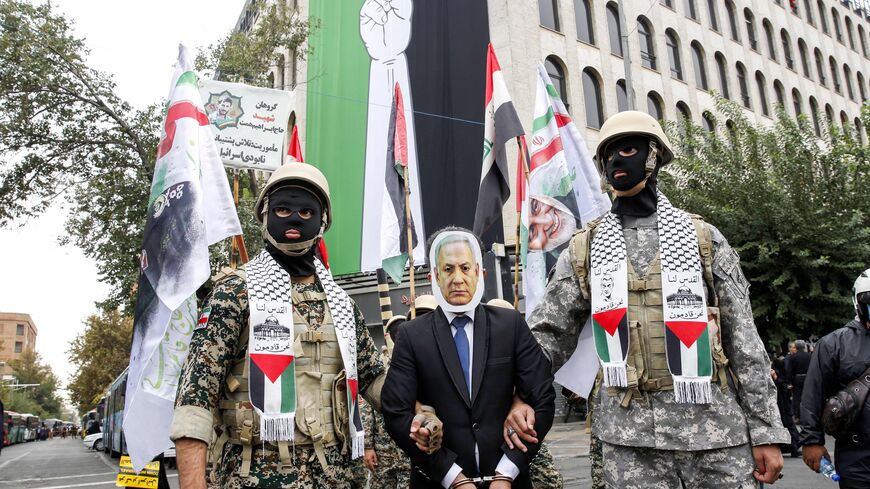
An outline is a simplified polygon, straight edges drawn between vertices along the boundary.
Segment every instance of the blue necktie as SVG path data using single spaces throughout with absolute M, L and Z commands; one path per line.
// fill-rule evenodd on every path
M 466 334 L 464 328 L 470 321 L 469 317 L 463 315 L 454 318 L 451 325 L 457 329 L 454 335 L 454 340 L 465 380 L 470 393 L 471 389 L 470 372 L 470 351 L 468 339 Z

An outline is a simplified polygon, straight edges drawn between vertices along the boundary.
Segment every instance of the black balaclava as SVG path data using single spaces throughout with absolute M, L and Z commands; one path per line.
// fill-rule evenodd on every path
M 857 315 L 860 323 L 866 328 L 870 329 L 870 291 L 864 291 L 866 292 L 859 293 L 856 298 L 856 303 Z
M 636 135 L 617 139 L 609 143 L 604 152 L 604 168 L 606 180 L 615 190 L 616 197 L 613 202 L 611 212 L 620 215 L 642 217 L 648 216 L 656 212 L 657 204 L 656 177 L 659 167 L 657 164 L 654 170 L 648 174 L 648 159 L 657 158 L 657 154 L 651 154 L 651 140 L 648 136 Z M 629 153 L 635 152 L 630 156 L 622 156 L 622 151 Z
M 268 206 L 265 222 L 266 226 L 264 230 L 266 244 L 266 248 L 274 259 L 293 277 L 303 277 L 312 275 L 316 272 L 314 263 L 317 241 L 324 225 L 323 216 L 323 205 L 315 193 L 307 188 L 296 185 L 281 186 L 269 194 L 266 204 Z M 308 241 L 312 242 L 306 246 L 298 246 Z M 281 210 L 282 217 L 278 215 L 277 210 Z M 290 210 L 290 216 L 285 214 Z

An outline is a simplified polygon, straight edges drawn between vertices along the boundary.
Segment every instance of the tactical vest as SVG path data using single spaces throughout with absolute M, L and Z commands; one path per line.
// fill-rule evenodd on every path
M 305 319 L 297 313 L 299 303 L 327 301 L 325 293 L 308 291 L 301 293 L 293 291 L 295 375 L 297 407 L 295 418 L 294 440 L 290 442 L 265 442 L 266 449 L 277 449 L 283 466 L 291 465 L 289 445 L 313 447 L 322 466 L 327 466 L 323 448 L 342 444 L 342 452 L 347 451 L 349 447 L 347 401 L 345 371 L 332 316 L 327 306 L 322 325 L 316 330 L 312 330 Z M 252 447 L 262 445 L 259 435 L 260 420 L 249 399 L 247 346 L 249 325 L 245 324 L 240 334 L 240 347 L 246 351 L 246 355 L 233 363 L 225 385 L 225 398 L 220 403 L 221 418 L 224 433 L 212 448 L 213 465 L 218 466 L 224 443 L 243 445 L 243 457 L 239 475 L 244 478 L 249 475 Z
M 629 351 L 626 360 L 628 389 L 608 388 L 608 395 L 623 395 L 622 404 L 626 408 L 633 398 L 639 398 L 646 392 L 673 390 L 673 380 L 667 364 L 665 330 L 663 315 L 660 251 L 651 262 L 646 276 L 642 278 L 637 275 L 631 262 L 627 258 L 628 292 L 628 314 L 630 334 Z M 713 378 L 723 390 L 728 388 L 726 373 L 728 360 L 722 347 L 719 319 L 718 298 L 715 291 L 712 274 L 713 246 L 710 231 L 699 216 L 690 215 L 696 230 L 707 295 L 708 314 L 715 319 L 708 324 L 711 341 L 711 352 L 714 369 Z M 571 243 L 572 266 L 580 284 L 581 291 L 586 297 L 590 298 L 590 285 L 588 280 L 591 240 L 599 221 L 595 221 L 574 236 Z

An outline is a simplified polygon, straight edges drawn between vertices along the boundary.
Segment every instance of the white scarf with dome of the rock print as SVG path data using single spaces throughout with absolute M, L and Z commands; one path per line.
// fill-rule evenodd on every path
M 657 209 L 657 220 L 660 243 L 663 309 L 668 366 L 672 376 L 676 401 L 682 403 L 712 403 L 712 361 L 701 259 L 698 250 L 698 238 L 693 222 L 687 214 L 676 208 L 659 191 Z M 628 282 L 626 246 L 620 217 L 609 212 L 598 226 L 591 244 L 590 278 L 593 334 L 596 350 L 604 371 L 604 386 L 627 387 L 626 360 L 629 349 Z
M 293 441 L 296 406 L 294 335 L 292 304 L 292 288 L 290 275 L 265 250 L 245 265 L 249 300 L 250 319 L 248 353 L 249 361 L 249 389 L 250 399 L 260 418 L 260 438 L 265 441 Z M 364 455 L 364 433 L 359 408 L 356 345 L 356 323 L 350 298 L 334 281 L 330 272 L 315 258 L 316 274 L 325 292 L 330 313 L 332 317 L 346 375 L 347 404 L 352 445 L 352 459 Z

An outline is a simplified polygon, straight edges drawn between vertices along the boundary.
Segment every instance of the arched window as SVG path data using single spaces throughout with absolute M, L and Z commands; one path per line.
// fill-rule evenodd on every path
M 768 53 L 769 58 L 775 61 L 777 60 L 775 44 L 774 39 L 773 29 L 771 24 L 768 19 L 763 19 L 763 26 L 765 33 L 765 37 L 767 45 Z
M 740 89 L 741 101 L 744 106 L 751 109 L 751 101 L 745 66 L 741 62 L 737 62 L 736 67 L 737 76 L 739 88 Z
M 785 107 L 785 95 L 784 88 L 782 84 L 779 80 L 774 80 L 774 88 L 778 105 Z
M 869 57 L 868 53 L 866 35 L 865 31 L 862 25 L 859 24 L 858 29 L 858 36 L 861 47 L 862 53 L 865 57 Z
M 804 0 L 804 6 L 806 13 L 807 22 L 811 25 L 815 25 L 811 6 L 811 0 Z
M 834 29 L 836 38 L 839 42 L 843 43 L 843 39 L 842 30 L 840 25 L 839 14 L 836 9 L 832 7 L 831 12 Z
M 638 17 L 637 22 L 637 28 L 640 44 L 640 51 L 642 66 L 655 70 L 657 69 L 653 32 L 649 21 L 643 17 Z
M 684 102 L 680 101 L 675 105 L 680 116 L 685 120 L 691 122 L 691 112 L 688 106 Z
M 540 20 L 540 25 L 547 28 L 557 31 L 560 31 L 560 26 L 558 14 L 558 4 L 557 0 L 538 0 Z
M 814 51 L 815 60 L 817 73 L 819 78 L 819 81 L 822 86 L 826 86 L 826 80 L 824 64 L 822 55 L 820 50 L 817 47 Z
M 762 112 L 765 116 L 769 116 L 769 110 L 767 98 L 766 93 L 766 86 L 765 79 L 763 75 L 760 71 L 756 71 L 755 77 L 758 91 L 759 93 L 759 101 L 761 106 Z
M 863 125 L 859 117 L 854 118 L 854 128 L 857 140 L 862 144 L 865 144 L 865 141 L 863 129 Z
M 606 5 L 607 15 L 607 21 L 611 53 L 619 56 L 623 56 L 621 40 L 621 32 L 619 24 L 619 18 L 618 9 L 616 3 L 611 2 Z
M 817 0 L 817 5 L 819 13 L 820 22 L 822 29 L 825 34 L 828 34 L 829 32 L 826 16 L 825 6 L 824 5 L 823 0 Z
M 671 29 L 667 29 L 665 34 L 666 38 L 666 42 L 670 63 L 670 68 L 671 76 L 676 79 L 683 80 L 683 73 L 680 53 L 678 35 Z
M 803 71 L 803 75 L 808 78 L 811 78 L 810 68 L 810 64 L 807 46 L 803 39 L 799 39 L 798 43 L 799 49 L 799 53 L 801 61 L 801 66 Z
M 281 90 L 285 89 L 285 65 L 286 63 L 284 54 L 280 54 L 277 59 L 276 64 L 276 84 L 275 88 Z
M 846 16 L 845 19 L 846 31 L 846 35 L 851 49 L 856 50 L 855 46 L 853 28 L 853 24 L 850 17 Z
M 616 88 L 617 106 L 619 112 L 623 111 L 628 110 L 628 106 L 626 85 L 624 79 L 619 79 L 616 84 Z
M 695 80 L 697 87 L 703 90 L 708 90 L 706 69 L 703 50 L 697 41 L 692 41 L 691 46 L 693 57 L 693 65 L 695 73 Z
M 844 82 L 846 86 L 848 96 L 851 100 L 855 100 L 854 90 L 852 84 L 852 80 L 851 71 L 848 65 L 844 64 L 843 67 L 844 78 Z
M 756 28 L 755 23 L 754 16 L 748 8 L 744 8 L 744 16 L 746 25 L 747 35 L 749 45 L 752 50 L 758 50 L 757 41 Z
M 599 129 L 604 119 L 602 98 L 601 97 L 600 79 L 596 71 L 591 68 L 585 68 L 582 73 L 584 99 L 587 127 Z
M 857 81 L 859 92 L 860 98 L 862 103 L 867 101 L 864 85 L 865 82 L 862 74 L 859 70 L 857 73 Z
M 841 87 L 839 78 L 838 73 L 838 67 L 836 62 L 833 57 L 829 57 L 829 64 L 831 75 L 832 82 L 835 92 L 841 93 Z
M 686 16 L 694 20 L 698 20 L 698 15 L 695 0 L 684 0 Z
M 591 7 L 592 0 L 574 0 L 575 14 L 575 18 L 578 40 L 595 45 L 595 40 L 593 26 L 592 5 Z
M 567 90 L 565 74 L 561 60 L 555 56 L 548 56 L 545 60 L 545 68 L 560 98 L 567 108 L 568 104 Z
M 662 120 L 664 117 L 661 98 L 656 92 L 650 91 L 647 96 L 647 106 L 648 112 L 654 119 L 658 120 Z
M 714 119 L 712 115 L 709 111 L 704 111 L 702 115 L 702 119 L 704 128 L 707 132 L 715 132 L 715 123 Z
M 801 96 L 799 91 L 795 87 L 792 91 L 793 102 L 795 117 L 799 116 L 803 113 Z
M 781 37 L 783 52 L 784 57 L 787 68 L 794 70 L 794 61 L 792 55 L 790 44 L 790 37 L 785 29 L 781 29 Z
M 813 124 L 814 131 L 817 136 L 821 136 L 821 128 L 819 120 L 819 108 L 815 98 L 811 96 L 809 100 L 811 116 Z
M 734 4 L 731 0 L 726 0 L 726 9 L 728 14 L 731 38 L 736 42 L 740 42 L 739 30 L 738 29 L 736 8 Z
M 660 4 L 661 4 L 671 9 L 673 9 L 673 0 L 660 0 Z
M 719 31 L 718 19 L 717 4 L 717 0 L 707 0 L 707 7 L 709 16 L 710 26 L 714 31 Z
M 848 126 L 849 122 L 848 117 L 844 110 L 840 112 L 841 127 L 845 133 L 846 132 L 848 131 Z
M 719 85 L 722 96 L 727 99 L 730 99 L 730 94 L 727 71 L 727 64 L 723 54 L 720 52 L 715 53 L 715 59 L 717 66 L 717 70 L 719 81 Z
M 825 114 L 827 121 L 829 125 L 833 124 L 835 115 L 834 116 L 834 111 L 831 105 L 830 104 L 826 104 L 825 110 Z

